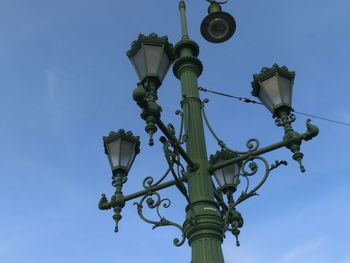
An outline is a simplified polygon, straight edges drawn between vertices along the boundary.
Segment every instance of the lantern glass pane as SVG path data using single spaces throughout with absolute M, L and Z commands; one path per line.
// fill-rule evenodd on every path
M 163 52 L 163 53 L 159 69 L 159 77 L 162 82 L 167 72 L 170 62 L 170 61 L 169 57 L 166 52 Z
M 265 92 L 261 87 L 259 93 L 259 98 L 266 106 L 272 113 L 273 109 L 273 105 L 270 100 L 268 96 L 267 96 Z
M 281 93 L 284 102 L 289 105 L 291 105 L 291 80 L 287 78 L 280 76 L 279 82 L 280 84 L 280 88 L 282 95 Z
M 141 47 L 132 58 L 133 61 L 136 67 L 139 74 L 139 75 L 140 81 L 145 74 L 146 72 L 144 53 L 143 47 Z
M 147 73 L 153 74 L 157 74 L 158 72 L 159 67 L 163 49 L 163 47 L 158 45 L 144 45 L 146 58 L 147 68 Z
M 232 184 L 234 179 L 234 165 L 231 165 L 223 168 L 223 172 L 226 184 Z
M 110 161 L 113 167 L 119 166 L 120 164 L 120 146 L 121 140 L 119 139 L 117 140 L 112 142 L 108 144 L 108 149 Z
M 224 19 L 219 17 L 214 19 L 212 19 L 209 23 L 208 28 L 208 32 L 212 38 L 220 39 L 226 36 L 229 32 L 229 25 L 227 21 Z
M 120 165 L 126 167 L 127 169 L 129 165 L 135 154 L 135 147 L 134 143 L 133 143 L 126 141 L 121 141 L 121 158 Z
M 234 173 L 235 177 L 239 176 L 240 171 L 240 167 L 237 163 L 235 164 L 234 165 Z
M 282 103 L 281 95 L 280 93 L 278 79 L 278 77 L 279 76 L 275 75 L 274 76 L 261 82 L 262 90 L 264 90 L 264 91 L 268 98 L 270 98 L 272 104 L 275 106 L 281 103 Z
M 216 179 L 220 187 L 222 187 L 225 183 L 224 177 L 223 174 L 223 169 L 218 169 L 220 170 L 216 170 L 214 173 Z

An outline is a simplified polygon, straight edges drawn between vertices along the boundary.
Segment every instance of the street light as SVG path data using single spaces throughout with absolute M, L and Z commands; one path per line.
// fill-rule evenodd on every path
M 228 2 L 226 1 L 222 2 L 218 2 L 214 0 L 206 0 L 211 3 L 208 9 L 208 14 L 203 20 L 200 27 L 201 33 L 204 38 L 208 41 L 214 43 L 219 43 L 224 42 L 231 38 L 235 32 L 236 28 L 236 23 L 233 17 L 228 13 L 222 11 L 221 4 Z
M 224 167 L 215 171 L 214 172 L 214 176 L 217 182 L 221 189 L 224 194 L 229 193 L 233 193 L 236 191 L 237 187 L 240 182 L 239 177 L 240 173 L 241 163 L 234 163 L 232 164 Z M 217 164 L 226 160 L 229 160 L 238 156 L 239 155 L 231 151 L 225 150 L 220 150 L 222 151 L 217 151 L 215 155 L 211 155 L 210 157 L 210 161 L 211 165 L 213 165 Z
M 133 65 L 141 83 L 143 83 L 146 81 L 154 82 L 157 87 L 161 84 L 169 68 L 172 63 L 174 58 L 172 46 L 168 41 L 166 36 L 162 37 L 158 37 L 154 32 L 148 36 L 139 35 L 138 40 L 133 42 L 132 47 L 127 53 L 127 55 L 131 61 Z
M 252 95 L 258 98 L 267 108 L 274 116 L 279 115 L 278 113 L 282 110 L 286 111 L 288 115 L 292 110 L 292 92 L 293 84 L 295 76 L 295 72 L 290 72 L 286 66 L 280 67 L 275 63 L 271 68 L 263 68 L 260 74 L 253 75 L 254 80 L 252 83 L 253 90 Z
M 254 138 L 247 140 L 245 150 L 232 150 L 217 136 L 206 117 L 205 106 L 207 99 L 201 100 L 197 81 L 203 70 L 203 65 L 198 58 L 199 50 L 198 44 L 189 38 L 187 26 L 184 1 L 180 0 L 179 5 L 181 21 L 182 38 L 174 47 L 168 42 L 167 37 L 160 37 L 153 33 L 148 36 L 140 35 L 137 41 L 133 42 L 131 48 L 127 53 L 139 78 L 139 82 L 133 92 L 133 98 L 141 109 L 141 117 L 146 123 L 145 129 L 149 137 L 149 145 L 154 145 L 153 136 L 158 129 L 164 134 L 159 138 L 168 168 L 158 179 L 148 175 L 142 182 L 143 189 L 124 196 L 122 189 L 126 181 L 128 172 L 139 150 L 139 140 L 130 132 L 118 131 L 103 139 L 109 158 L 113 175 L 111 184 L 117 189 L 109 201 L 104 193 L 98 205 L 101 210 L 114 209 L 113 219 L 116 223 L 115 231 L 117 231 L 122 209 L 128 201 L 140 198 L 139 202 L 133 202 L 137 207 L 137 212 L 141 219 L 157 228 L 161 226 L 174 226 L 180 231 L 182 237 L 173 239 L 174 245 L 181 246 L 187 240 L 192 249 L 192 263 L 223 263 L 224 259 L 221 247 L 226 232 L 231 232 L 236 238 L 236 244 L 239 245 L 238 236 L 243 225 L 243 218 L 237 210 L 237 206 L 251 197 L 255 196 L 267 179 L 271 171 L 282 165 L 288 165 L 285 160 L 277 160 L 271 164 L 261 155 L 283 147 L 290 149 L 302 172 L 306 171 L 302 163 L 303 155 L 300 151 L 302 142 L 310 140 L 318 135 L 318 128 L 307 121 L 307 131 L 300 134 L 293 130 L 292 123 L 295 119 L 291 105 L 294 74 L 285 67 L 274 65 L 270 68 L 263 68 L 261 74 L 253 76 L 253 95 L 258 97 L 271 113 L 277 126 L 284 126 L 284 137 L 272 145 L 261 147 L 259 141 Z M 162 108 L 158 103 L 158 90 L 171 64 L 173 64 L 173 73 L 181 82 L 181 109 L 175 112 L 181 119 L 181 125 L 178 134 L 172 124 L 165 125 L 161 117 Z M 185 222 L 179 224 L 162 216 L 161 209 L 169 208 L 171 203 L 168 198 L 162 198 L 159 191 L 173 186 L 177 188 L 187 202 Z M 220 150 L 208 160 L 204 130 L 204 124 L 217 142 Z M 158 220 L 148 218 L 144 213 L 145 208 L 155 209 Z M 256 185 L 250 182 L 250 178 L 262 172 L 263 175 Z M 221 4 L 213 0 L 208 0 L 213 6 Z M 243 186 L 240 193 L 236 191 L 238 186 Z
M 103 138 L 105 150 L 105 152 L 108 156 L 111 168 L 114 173 L 118 171 L 122 171 L 126 174 L 128 173 L 133 163 L 136 156 L 140 151 L 139 147 L 140 145 L 139 137 L 133 136 L 132 132 L 126 132 L 121 129 L 117 132 L 111 131 L 109 135 Z

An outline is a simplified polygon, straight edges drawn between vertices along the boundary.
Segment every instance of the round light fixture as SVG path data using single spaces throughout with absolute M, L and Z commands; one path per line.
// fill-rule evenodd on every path
M 220 11 L 212 13 L 205 17 L 201 24 L 201 33 L 204 38 L 208 41 L 214 43 L 220 43 L 225 41 L 231 38 L 234 33 L 236 29 L 236 23 L 234 19 L 230 14 L 225 12 Z

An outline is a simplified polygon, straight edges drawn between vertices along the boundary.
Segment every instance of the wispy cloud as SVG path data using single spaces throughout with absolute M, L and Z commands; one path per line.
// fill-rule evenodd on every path
M 321 238 L 319 239 L 307 242 L 286 252 L 286 253 L 282 258 L 281 263 L 301 263 L 305 262 L 310 263 L 314 262 L 321 263 L 319 258 L 317 257 L 316 259 L 315 255 L 318 255 L 317 251 L 321 249 L 323 244 L 325 240 L 325 238 Z
M 340 116 L 340 121 L 341 121 L 345 122 L 350 123 L 350 111 L 345 111 L 341 113 Z
M 350 263 L 350 257 L 347 258 L 340 262 L 343 263 Z
M 47 83 L 47 89 L 49 98 L 52 105 L 56 105 L 56 91 L 58 82 L 58 78 L 56 74 L 52 71 L 48 70 L 45 70 L 46 79 Z

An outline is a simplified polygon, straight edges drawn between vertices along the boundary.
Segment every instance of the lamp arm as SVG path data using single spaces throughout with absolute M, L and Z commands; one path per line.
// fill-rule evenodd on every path
M 192 171 L 195 171 L 197 168 L 198 170 L 198 165 L 191 160 L 191 159 L 186 152 L 182 147 L 180 143 L 177 139 L 173 134 L 160 119 L 158 119 L 157 124 L 158 127 L 163 133 L 171 142 L 173 145 L 178 151 L 181 156 L 186 162 L 189 166 Z
M 306 122 L 307 131 L 301 134 L 293 133 L 296 135 L 292 137 L 284 136 L 283 140 L 274 144 L 262 148 L 247 152 L 237 157 L 218 163 L 209 166 L 209 170 L 210 174 L 217 170 L 241 161 L 245 161 L 253 156 L 258 156 L 263 154 L 277 149 L 282 147 L 286 147 L 292 150 L 294 145 L 299 146 L 301 145 L 302 141 L 306 141 L 310 140 L 318 135 L 319 131 L 318 127 L 310 123 L 311 121 L 309 118 Z M 296 160 L 295 153 L 292 158 Z
M 185 241 L 185 233 L 183 227 L 178 224 L 167 219 L 163 216 L 161 215 L 160 210 L 161 207 L 165 208 L 169 208 L 171 204 L 171 203 L 170 199 L 166 198 L 162 199 L 158 192 L 150 192 L 145 195 L 142 198 L 138 203 L 137 201 L 133 204 L 137 206 L 137 211 L 140 218 L 144 221 L 153 225 L 153 229 L 154 229 L 161 226 L 173 226 L 179 229 L 181 233 L 181 240 L 178 238 L 173 239 L 173 244 L 176 246 L 181 246 Z M 159 218 L 159 220 L 155 220 L 147 218 L 143 213 L 144 203 L 146 203 L 147 207 L 150 209 L 155 209 L 156 213 Z
M 213 173 L 213 172 L 217 170 L 241 161 L 245 161 L 253 156 L 257 156 L 274 150 L 285 146 L 286 145 L 285 141 L 281 141 L 276 143 L 254 151 L 249 151 L 246 153 L 234 158 L 214 164 L 209 167 L 209 171 L 212 175 Z
M 177 180 L 170 180 L 170 181 L 154 186 L 128 195 L 124 196 L 123 199 L 126 202 L 133 199 L 143 196 L 149 193 L 150 192 L 155 192 L 159 190 L 167 188 L 176 184 L 177 182 Z M 177 179 L 180 181 L 184 181 L 188 179 L 186 177 L 182 177 Z

